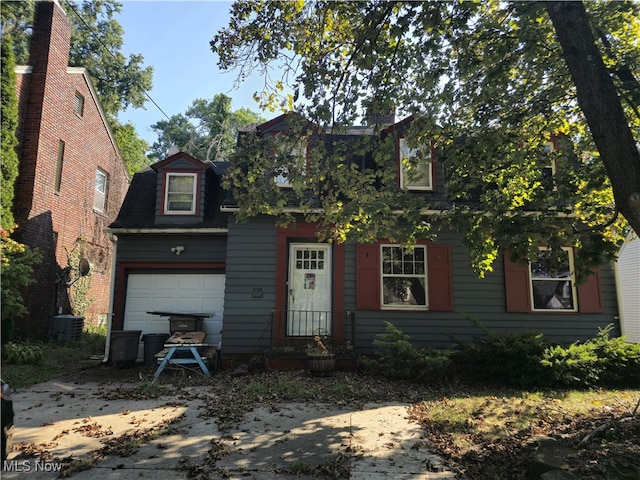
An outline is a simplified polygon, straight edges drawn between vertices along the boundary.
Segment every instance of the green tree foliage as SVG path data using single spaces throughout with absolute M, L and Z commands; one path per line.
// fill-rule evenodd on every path
M 0 3 L 0 10 L 1 32 L 3 37 L 8 33 L 14 41 L 12 46 L 17 63 L 21 64 L 25 64 L 29 54 L 29 43 L 35 3 L 35 0 L 25 0 L 23 1 L 7 1 Z
M 122 124 L 118 122 L 114 122 L 112 129 L 124 161 L 131 176 L 138 171 L 144 168 L 150 164 L 150 160 L 145 153 L 151 148 L 145 140 L 138 136 L 136 129 L 132 123 Z
M 1 228 L 8 230 L 13 229 L 14 219 L 12 212 L 14 195 L 14 184 L 18 174 L 18 158 L 15 149 L 18 142 L 15 133 L 18 121 L 18 110 L 16 94 L 16 85 L 15 62 L 11 46 L 12 42 L 9 35 L 2 36 L 1 67 L 1 95 L 2 107 L 0 111 L 1 149 L 2 160 L 1 164 L 2 180 L 2 187 L 0 191 L 0 216 Z
M 454 207 L 438 215 L 420 215 L 415 206 L 416 196 L 395 195 L 384 186 L 389 174 L 362 174 L 352 165 L 340 167 L 339 156 L 309 158 L 314 178 L 330 181 L 332 196 L 323 203 L 323 213 L 307 207 L 308 220 L 322 220 L 335 239 L 371 237 L 407 222 L 404 234 L 407 240 L 425 235 L 425 223 L 444 223 L 462 232 L 479 275 L 491 270 L 494 259 L 508 248 L 518 259 L 532 258 L 541 243 L 553 246 L 572 245 L 582 249 L 576 268 L 587 267 L 614 255 L 627 223 L 621 213 L 640 231 L 640 208 L 634 208 L 634 197 L 640 207 L 640 154 L 633 139 L 640 139 L 639 87 L 635 77 L 640 66 L 640 20 L 637 4 L 621 2 L 543 2 L 301 2 L 269 2 L 246 0 L 233 3 L 229 24 L 210 42 L 222 69 L 238 69 L 239 79 L 257 71 L 266 77 L 265 90 L 255 94 L 264 107 L 293 109 L 296 90 L 303 101 L 294 109 L 320 128 L 340 128 L 357 122 L 365 111 L 383 112 L 396 107 L 399 117 L 414 116 L 406 141 L 415 146 L 435 145 L 439 171 L 446 176 L 445 194 Z M 245 215 L 264 213 L 282 214 L 287 200 L 265 184 L 272 179 L 253 139 L 244 159 L 230 172 L 233 180 L 245 179 L 236 197 Z M 613 84 L 614 98 L 624 117 L 611 124 L 587 114 L 589 107 L 610 111 L 596 95 L 580 96 L 585 87 L 571 77 L 577 60 L 584 58 L 588 39 L 568 48 L 556 29 L 594 34 L 605 75 L 586 75 L 600 87 Z M 281 159 L 295 187 L 303 188 L 308 171 L 296 176 L 296 159 L 290 154 L 288 163 Z M 540 172 L 554 160 L 556 167 L 554 178 L 546 179 Z M 557 134 L 561 148 L 548 154 L 546 144 Z M 421 199 L 423 212 L 440 210 L 443 206 Z M 385 158 L 377 146 L 376 160 L 380 166 L 389 165 L 389 152 Z M 267 206 L 258 194 L 266 191 L 275 196 Z M 603 143 L 624 145 L 626 150 L 612 151 Z M 276 66 L 282 77 L 270 81 Z M 592 132 L 605 132 L 604 141 Z M 563 51 L 577 52 L 576 59 Z M 547 9 L 554 9 L 552 21 Z
M 152 90 L 153 67 L 143 67 L 143 57 L 139 54 L 131 54 L 127 58 L 121 53 L 124 30 L 114 17 L 122 9 L 122 3 L 110 0 L 76 2 L 60 2 L 72 24 L 72 34 L 70 54 L 70 65 L 86 67 L 96 87 L 102 107 L 112 121 L 119 112 L 131 107 L 137 108 L 143 107 L 146 101 L 145 91 Z M 30 33 L 33 17 L 35 1 L 21 1 L 19 2 L 2 2 L 2 34 L 11 33 L 14 39 L 17 64 L 26 64 L 28 59 Z
M 39 252 L 15 241 L 10 238 L 11 231 L 0 230 L 0 255 L 2 275 L 2 280 L 0 290 L 1 296 L 0 300 L 2 307 L 0 314 L 1 318 L 2 343 L 8 342 L 13 331 L 14 322 L 26 313 L 20 289 L 32 283 L 33 267 L 41 262 L 41 256 Z
M 231 112 L 231 98 L 223 94 L 216 94 L 212 100 L 196 99 L 184 114 L 173 115 L 169 120 L 161 120 L 150 127 L 158 134 L 158 141 L 152 145 L 150 157 L 160 160 L 166 157 L 170 148 L 174 146 L 202 161 L 219 159 L 226 159 L 234 149 L 238 132 L 243 127 L 265 121 L 260 115 L 244 108 Z

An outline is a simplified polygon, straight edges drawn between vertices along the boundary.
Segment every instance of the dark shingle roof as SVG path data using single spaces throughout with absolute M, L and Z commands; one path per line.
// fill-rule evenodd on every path
M 221 176 L 226 170 L 227 165 L 223 162 L 206 162 L 205 179 L 205 201 L 204 214 L 201 222 L 197 223 L 182 224 L 173 222 L 164 224 L 156 221 L 156 212 L 158 185 L 158 173 L 151 167 L 147 167 L 134 175 L 116 220 L 108 227 L 114 229 L 138 229 L 203 228 L 227 228 L 228 214 L 220 212 L 220 205 L 226 194 L 221 185 Z

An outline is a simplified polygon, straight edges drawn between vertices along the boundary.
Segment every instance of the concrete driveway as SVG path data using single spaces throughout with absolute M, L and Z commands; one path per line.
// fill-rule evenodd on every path
M 3 466 L 2 479 L 49 479 L 61 476 L 79 479 L 133 479 L 148 478 L 165 479 L 204 478 L 259 479 L 310 478 L 392 479 L 453 479 L 458 477 L 444 466 L 438 457 L 429 452 L 418 425 L 407 419 L 407 404 L 394 402 L 374 403 L 356 406 L 321 403 L 266 403 L 246 412 L 243 419 L 231 430 L 220 432 L 212 407 L 220 398 L 205 385 L 181 387 L 150 398 L 144 395 L 144 385 L 154 385 L 137 378 L 110 379 L 107 372 L 103 378 L 83 378 L 55 380 L 14 391 L 15 420 L 14 449 Z

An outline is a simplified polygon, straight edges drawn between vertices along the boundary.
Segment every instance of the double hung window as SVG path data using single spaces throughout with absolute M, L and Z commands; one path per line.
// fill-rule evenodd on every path
M 166 189 L 164 210 L 166 214 L 195 214 L 196 186 L 196 181 L 197 175 L 194 173 L 167 173 L 166 182 Z
M 410 250 L 397 245 L 381 245 L 382 308 L 407 308 L 416 309 L 427 308 L 427 284 L 426 247 L 419 245 Z
M 430 153 L 426 153 L 415 147 L 410 147 L 405 138 L 401 137 L 399 140 L 400 188 L 408 190 L 433 190 L 432 165 L 430 158 Z
M 93 207 L 95 211 L 101 212 L 105 211 L 107 188 L 108 181 L 108 177 L 107 173 L 102 170 L 98 168 L 96 171 L 96 177 L 94 197 L 94 203 Z
M 554 310 L 571 311 L 577 311 L 575 280 L 573 266 L 573 251 L 569 248 L 563 248 L 560 255 L 554 255 L 550 250 L 544 249 L 540 250 L 537 259 L 529 263 L 532 299 L 531 303 L 533 311 L 550 311 Z
M 276 138 L 275 145 L 275 173 L 274 180 L 277 186 L 282 187 L 292 187 L 292 179 L 296 172 L 303 176 L 306 174 L 307 148 L 307 144 L 306 139 L 301 139 L 293 144 L 289 141 Z

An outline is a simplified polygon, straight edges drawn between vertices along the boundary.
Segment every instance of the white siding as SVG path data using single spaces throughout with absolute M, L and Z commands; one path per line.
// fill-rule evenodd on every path
M 627 336 L 627 340 L 636 343 L 640 343 L 640 238 L 636 235 L 630 234 L 620 251 L 617 264 L 621 326 L 621 333 Z

